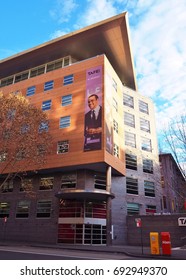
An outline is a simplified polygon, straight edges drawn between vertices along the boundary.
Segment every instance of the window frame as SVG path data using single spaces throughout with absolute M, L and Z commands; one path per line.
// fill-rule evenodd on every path
M 64 76 L 63 81 L 63 86 L 65 86 L 73 83 L 74 81 L 74 74 L 71 74 Z
M 65 117 L 61 117 L 59 123 L 59 128 L 62 129 L 70 127 L 71 123 L 71 116 L 63 116 Z
M 50 200 L 44 199 L 39 200 L 37 201 L 36 216 L 38 218 L 50 218 L 51 216 L 52 205 L 52 201 Z
M 50 99 L 51 100 L 46 100 L 42 102 L 42 111 L 47 111 L 51 109 L 52 105 L 52 100 Z
M 137 178 L 129 177 L 127 175 L 126 180 L 126 193 L 128 194 L 135 195 L 139 195 L 138 180 Z
M 44 87 L 44 92 L 49 91 L 47 90 L 52 90 L 54 87 L 54 80 L 50 80 L 50 81 L 45 82 Z
M 69 140 L 60 140 L 62 141 L 58 141 L 57 144 L 57 154 L 60 154 L 58 155 L 63 154 L 70 152 L 69 151 Z
M 61 106 L 64 107 L 72 104 L 72 94 L 70 94 L 62 96 L 61 101 Z
M 130 133 L 132 132 L 125 131 L 125 145 L 128 146 L 135 148 L 136 148 L 136 134 L 134 133 Z
M 34 95 L 36 91 L 36 86 L 34 85 L 27 88 L 26 96 L 28 97 Z

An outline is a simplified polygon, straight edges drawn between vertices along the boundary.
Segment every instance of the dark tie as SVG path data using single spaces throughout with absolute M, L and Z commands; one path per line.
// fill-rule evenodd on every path
M 92 120 L 93 122 L 96 121 L 95 110 L 93 110 L 92 113 Z

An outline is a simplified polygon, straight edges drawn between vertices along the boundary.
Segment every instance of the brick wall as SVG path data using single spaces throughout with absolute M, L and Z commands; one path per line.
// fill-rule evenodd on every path
M 180 246 L 184 245 L 184 242 L 183 237 L 186 237 L 186 226 L 178 226 L 178 218 L 181 217 L 185 217 L 186 219 L 186 213 L 182 214 L 183 213 L 179 214 L 172 215 L 144 216 L 127 216 L 126 220 L 127 228 L 127 244 L 130 245 L 141 245 L 141 229 L 136 226 L 135 218 L 141 218 L 142 224 L 142 228 L 143 244 L 146 246 L 150 246 L 150 232 L 158 232 L 160 237 L 160 232 L 170 232 L 171 241 L 172 247 Z

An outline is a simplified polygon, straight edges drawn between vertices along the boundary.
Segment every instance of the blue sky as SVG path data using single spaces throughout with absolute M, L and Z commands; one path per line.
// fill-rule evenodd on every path
M 185 112 L 186 106 L 186 0 L 80 0 L 7 0 L 1 2 L 1 11 L 0 24 L 1 28 L 0 45 L 0 59 L 2 59 L 50 40 L 56 37 L 73 31 L 123 12 L 128 10 L 131 40 L 139 92 L 152 98 L 156 107 L 156 122 L 159 135 L 165 124 L 172 118 Z

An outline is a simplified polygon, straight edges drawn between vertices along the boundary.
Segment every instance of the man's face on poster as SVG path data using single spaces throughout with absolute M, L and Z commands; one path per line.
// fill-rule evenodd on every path
M 90 96 L 88 99 L 88 105 L 91 110 L 94 110 L 98 105 L 98 98 L 95 97 L 97 96 L 92 95 L 94 96 Z

